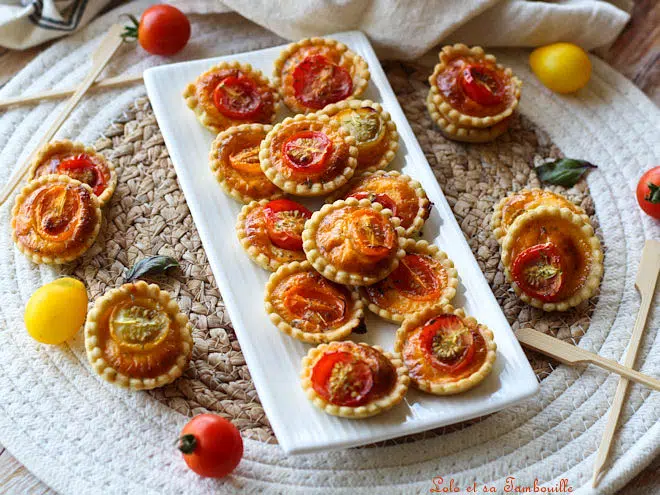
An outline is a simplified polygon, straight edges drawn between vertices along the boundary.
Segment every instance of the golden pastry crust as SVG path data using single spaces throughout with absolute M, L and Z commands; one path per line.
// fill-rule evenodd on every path
M 265 199 L 260 201 L 254 201 L 243 207 L 239 215 L 236 226 L 236 231 L 240 244 L 245 250 L 250 259 L 266 270 L 274 272 L 283 265 L 295 261 L 305 261 L 305 255 L 302 250 L 296 251 L 281 248 L 273 244 L 268 235 L 265 217 L 263 212 L 264 206 L 270 202 Z
M 370 417 L 390 409 L 402 401 L 408 389 L 410 381 L 407 370 L 399 355 L 383 351 L 380 347 L 361 343 L 357 344 L 350 341 L 345 341 L 319 345 L 319 346 L 311 349 L 302 361 L 301 384 L 308 398 L 314 405 L 328 414 L 351 419 L 356 419 Z M 315 364 L 326 354 L 331 352 L 344 352 L 357 353 L 354 355 L 367 356 L 369 360 L 378 359 L 383 363 L 378 367 L 383 368 L 384 363 L 388 363 L 393 382 L 386 394 L 370 400 L 365 405 L 353 406 L 337 405 L 330 402 L 316 392 L 312 380 L 312 376 Z
M 325 277 L 337 283 L 357 286 L 370 285 L 388 276 L 399 264 L 400 259 L 405 256 L 404 244 L 405 240 L 403 230 L 399 225 L 399 219 L 391 217 L 391 211 L 382 207 L 379 203 L 373 203 L 367 199 L 358 200 L 353 197 L 345 200 L 338 200 L 331 204 L 326 204 L 307 221 L 303 233 L 303 249 L 308 260 L 315 269 Z M 359 240 L 363 227 L 353 216 L 363 216 L 368 223 L 365 228 L 374 234 L 375 230 L 371 222 L 379 222 L 377 235 L 383 238 L 383 249 L 377 244 L 379 255 L 374 262 L 362 253 Z
M 234 125 L 252 123 L 271 124 L 275 122 L 279 105 L 279 94 L 262 73 L 248 64 L 235 61 L 225 62 L 218 64 L 202 74 L 193 82 L 187 85 L 182 95 L 188 107 L 193 110 L 201 124 L 214 133 L 218 133 Z M 225 78 L 230 76 L 245 77 L 251 80 L 255 85 L 262 102 L 262 106 L 257 115 L 246 119 L 235 118 L 225 115 L 216 107 L 213 97 L 213 93 L 218 84 Z
M 282 266 L 271 275 L 266 285 L 265 296 L 265 308 L 270 319 L 280 330 L 294 338 L 307 343 L 316 344 L 341 340 L 349 336 L 355 327 L 359 326 L 364 316 L 363 305 L 355 290 L 329 281 L 316 272 L 309 262 L 293 262 Z M 300 311 L 294 312 L 286 301 L 296 296 L 298 302 L 305 305 Z M 328 301 L 330 297 L 336 304 L 333 308 Z M 321 301 L 315 309 L 314 300 Z M 322 309 L 326 318 L 321 313 Z
M 94 242 L 101 228 L 102 214 L 98 198 L 89 186 L 65 175 L 44 175 L 33 180 L 24 187 L 17 197 L 12 212 L 12 237 L 18 249 L 35 263 L 60 264 L 71 262 L 83 254 Z M 57 208 L 57 215 L 53 209 Z
M 404 235 L 411 236 L 420 232 L 430 213 L 432 205 L 420 183 L 416 180 L 407 175 L 403 175 L 395 171 L 379 171 L 375 172 L 366 172 L 358 177 L 354 177 L 344 186 L 326 198 L 326 203 L 331 203 L 339 199 L 345 199 L 356 194 L 360 196 L 368 194 L 372 197 L 366 198 L 378 203 L 378 194 L 386 195 L 393 204 L 394 208 L 384 199 L 384 207 L 392 210 L 393 216 L 400 219 L 400 225 L 404 230 Z
M 276 60 L 274 65 L 273 80 L 273 86 L 279 89 L 282 99 L 289 109 L 296 113 L 307 113 L 317 111 L 321 108 L 312 108 L 299 101 L 295 94 L 293 73 L 295 68 L 307 57 L 317 55 L 322 55 L 338 66 L 346 70 L 350 74 L 352 83 L 352 91 L 348 99 L 357 98 L 366 90 L 370 77 L 370 73 L 366 62 L 363 58 L 352 51 L 344 44 L 334 40 L 326 38 L 314 37 L 300 40 L 287 46 Z
M 218 134 L 212 144 L 209 156 L 211 169 L 219 183 L 228 195 L 240 202 L 246 204 L 252 201 L 282 197 L 284 193 L 265 176 L 260 166 L 258 155 L 260 143 L 273 126 L 258 124 L 243 124 L 228 129 Z
M 165 385 L 173 381 L 183 373 L 190 359 L 193 345 L 191 325 L 186 315 L 180 312 L 178 304 L 164 291 L 154 284 L 149 285 L 142 280 L 110 290 L 97 300 L 88 315 L 85 327 L 85 344 L 88 360 L 96 372 L 105 380 L 119 386 L 136 390 L 151 389 Z
M 491 330 L 479 323 L 473 317 L 467 317 L 462 309 L 456 309 L 449 305 L 425 309 L 404 321 L 401 327 L 397 330 L 394 350 L 402 356 L 404 364 L 408 367 L 412 386 L 422 391 L 436 395 L 451 395 L 461 393 L 471 389 L 478 385 L 491 373 L 496 356 L 497 347 Z M 457 376 L 450 376 L 446 373 L 434 368 L 431 362 L 425 359 L 424 355 L 420 355 L 420 351 L 411 340 L 417 337 L 422 327 L 430 320 L 441 315 L 456 315 L 469 330 L 478 334 L 482 340 L 482 345 L 475 351 L 477 368 L 471 365 Z
M 318 196 L 325 195 L 337 189 L 346 183 L 354 174 L 357 164 L 357 149 L 355 145 L 355 139 L 339 126 L 338 122 L 330 120 L 327 115 L 315 114 L 308 115 L 298 115 L 292 118 L 288 118 L 274 127 L 267 135 L 261 144 L 259 157 L 262 169 L 267 178 L 281 189 L 288 193 L 300 196 Z M 323 170 L 317 173 L 305 172 L 297 173 L 289 166 L 283 150 L 284 145 L 293 137 L 308 132 L 319 133 L 327 138 L 330 144 L 329 150 L 324 163 Z
M 579 215 L 564 207 L 542 205 L 518 216 L 509 229 L 502 243 L 502 261 L 507 279 L 512 285 L 517 295 L 525 302 L 544 311 L 565 311 L 592 297 L 597 292 L 603 273 L 603 254 L 599 240 L 595 235 L 593 227 Z M 514 281 L 511 270 L 513 262 L 521 251 L 528 247 L 550 241 L 559 246 L 564 256 L 570 257 L 571 261 L 570 269 L 566 270 L 567 283 L 559 295 L 564 298 L 551 302 L 544 302 L 523 292 Z
M 345 100 L 334 104 L 329 105 L 319 112 L 327 115 L 336 120 L 355 138 L 358 150 L 357 163 L 357 172 L 375 171 L 385 169 L 394 158 L 399 146 L 398 142 L 399 138 L 395 123 L 391 119 L 389 113 L 385 111 L 381 105 L 370 100 Z
M 522 82 L 513 74 L 511 70 L 496 63 L 496 58 L 492 55 L 485 53 L 481 47 L 474 47 L 470 48 L 463 44 L 444 46 L 439 54 L 440 62 L 436 65 L 433 73 L 429 78 L 430 88 L 428 104 L 433 106 L 450 122 L 464 128 L 489 128 L 511 116 L 519 103 Z M 465 61 L 476 63 L 494 71 L 501 79 L 506 89 L 502 102 L 493 106 L 485 106 L 471 100 L 469 107 L 464 104 L 467 97 L 463 92 L 455 89 L 458 74 Z M 438 81 L 438 77 L 444 77 L 448 79 L 441 89 Z
M 548 206 L 566 207 L 580 216 L 586 223 L 590 223 L 590 220 L 583 209 L 561 195 L 548 190 L 537 188 L 531 189 L 523 189 L 519 191 L 510 193 L 495 205 L 491 223 L 491 227 L 493 234 L 500 245 L 510 226 L 520 214 L 533 209 L 541 205 Z
M 28 176 L 28 181 L 46 175 L 66 175 L 89 185 L 97 194 L 101 207 L 105 206 L 110 200 L 116 188 L 117 182 L 117 173 L 114 165 L 92 147 L 86 146 L 82 143 L 68 140 L 51 141 L 41 149 L 33 161 Z M 79 172 L 75 170 L 58 170 L 58 166 L 62 160 L 74 157 L 78 155 L 86 155 L 95 167 L 95 172 Z
M 428 110 L 431 117 L 445 137 L 451 140 L 469 143 L 483 143 L 492 141 L 496 139 L 507 131 L 511 121 L 511 117 L 501 121 L 491 127 L 483 128 L 473 128 L 460 126 L 450 121 L 439 111 L 437 107 L 432 101 L 430 93 L 426 101 Z
M 458 284 L 458 275 L 451 260 L 436 245 L 431 245 L 425 240 L 415 241 L 408 238 L 403 246 L 407 254 L 401 261 L 398 269 L 383 280 L 372 285 L 359 288 L 360 297 L 369 310 L 381 317 L 394 322 L 401 322 L 406 318 L 427 308 L 446 305 L 454 298 Z M 400 277 L 399 271 L 410 255 L 418 256 L 432 267 L 432 272 L 441 282 L 435 287 L 423 286 L 424 280 L 420 284 L 425 288 L 420 295 L 413 289 L 409 295 L 398 289 L 394 281 Z

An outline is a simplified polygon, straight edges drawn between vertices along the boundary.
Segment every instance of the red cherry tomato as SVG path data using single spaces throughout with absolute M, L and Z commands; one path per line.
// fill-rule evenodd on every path
M 200 414 L 192 419 L 183 429 L 179 438 L 178 448 L 183 454 L 184 459 L 189 468 L 201 476 L 217 478 L 221 478 L 232 472 L 240 462 L 243 454 L 243 441 L 237 428 L 230 422 L 216 414 Z
M 355 407 L 364 403 L 374 384 L 373 373 L 369 365 L 349 352 L 339 351 L 324 354 L 313 367 L 311 379 L 314 390 L 330 403 L 341 406 Z
M 356 249 L 363 255 L 376 260 L 381 259 L 389 255 L 393 248 L 396 241 L 395 231 L 386 217 L 371 209 L 364 208 L 356 210 L 351 216 L 349 224 L 349 235 Z
M 430 356 L 433 366 L 447 373 L 458 373 L 467 367 L 471 362 L 475 352 L 475 341 L 473 335 L 464 325 L 459 317 L 450 313 L 431 319 L 424 327 L 420 336 L 420 342 L 423 350 Z
M 396 204 L 387 194 L 383 193 L 360 192 L 356 192 L 348 196 L 358 199 L 368 199 L 373 202 L 376 202 L 380 204 L 385 208 L 391 210 L 393 216 L 397 216 L 397 208 Z
M 637 186 L 636 193 L 638 202 L 643 211 L 654 218 L 660 219 L 660 166 L 651 169 L 642 175 Z
M 396 289 L 412 299 L 425 301 L 437 298 L 442 289 L 441 282 L 427 258 L 416 254 L 408 254 L 400 261 L 399 265 L 389 277 L 393 285 Z
M 468 97 L 478 103 L 485 106 L 491 106 L 501 103 L 503 96 L 501 93 L 502 89 L 497 73 L 493 70 L 484 66 L 478 65 L 468 65 L 461 71 L 460 83 L 463 90 Z
M 57 171 L 68 171 L 70 176 L 87 184 L 92 188 L 95 195 L 99 196 L 105 189 L 107 185 L 104 174 L 98 168 L 96 164 L 92 161 L 88 155 L 80 154 L 75 156 L 67 158 L 61 161 L 57 166 Z
M 306 220 L 311 217 L 312 212 L 302 205 L 294 201 L 286 199 L 277 199 L 266 204 L 264 208 L 268 234 L 271 242 L 282 249 L 295 250 L 301 250 L 303 245 L 302 234 Z
M 294 170 L 301 173 L 312 174 L 322 173 L 325 169 L 327 161 L 333 149 L 333 143 L 326 134 L 316 131 L 302 131 L 291 136 L 282 144 L 282 152 L 288 165 Z
M 551 302 L 556 299 L 564 284 L 564 272 L 560 253 L 553 243 L 549 242 L 530 247 L 522 251 L 515 259 L 512 266 L 512 277 L 520 289 L 527 294 L 542 301 Z
M 189 19 L 178 9 L 168 4 L 158 4 L 150 7 L 144 11 L 138 24 L 135 18 L 131 18 L 135 26 L 127 27 L 124 37 L 137 37 L 140 44 L 147 52 L 157 55 L 173 55 L 184 48 L 190 37 L 191 29 Z
M 220 81 L 214 90 L 213 95 L 214 104 L 219 111 L 224 115 L 230 118 L 237 119 L 248 119 L 253 117 L 259 113 L 263 106 L 263 101 L 254 81 L 247 77 L 243 76 L 228 76 Z
M 296 99 L 308 108 L 321 109 L 330 104 L 346 99 L 352 94 L 353 86 L 351 75 L 346 69 L 335 64 L 322 55 L 313 55 L 306 58 L 297 65 L 293 72 L 293 86 Z

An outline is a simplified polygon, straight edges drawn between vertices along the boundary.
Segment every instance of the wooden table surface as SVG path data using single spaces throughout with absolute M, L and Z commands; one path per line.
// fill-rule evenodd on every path
M 635 3 L 631 21 L 614 44 L 603 56 L 606 61 L 627 77 L 651 98 L 660 107 L 660 0 L 640 0 Z M 6 450 L 0 444 L 0 494 L 15 495 L 23 494 L 38 495 L 55 495 L 55 492 L 35 477 Z M 627 485 L 620 495 L 652 495 L 660 492 L 660 456 L 652 464 Z M 42 46 L 20 52 L 0 49 L 0 86 L 4 85 L 17 72 L 46 47 Z M 114 4 L 122 3 L 122 0 L 117 0 Z

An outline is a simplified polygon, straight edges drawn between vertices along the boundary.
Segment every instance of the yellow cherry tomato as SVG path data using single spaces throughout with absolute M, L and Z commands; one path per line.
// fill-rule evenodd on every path
M 26 328 L 29 335 L 39 342 L 47 344 L 60 344 L 74 336 L 80 329 L 86 320 L 88 297 L 84 284 L 79 280 L 68 277 L 64 277 L 44 285 L 35 291 L 30 298 L 26 306 L 24 317 Z
M 562 42 L 540 47 L 534 50 L 529 57 L 529 62 L 532 70 L 541 82 L 552 91 L 563 94 L 572 93 L 584 87 L 590 79 L 592 68 L 590 60 L 586 52 L 575 44 Z

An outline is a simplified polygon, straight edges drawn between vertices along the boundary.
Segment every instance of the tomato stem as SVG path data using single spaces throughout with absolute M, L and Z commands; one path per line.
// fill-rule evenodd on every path
M 192 434 L 187 434 L 180 437 L 178 441 L 178 444 L 177 448 L 184 454 L 192 454 L 195 450 L 197 446 L 197 442 L 196 437 Z
M 130 14 L 123 14 L 119 17 L 127 17 L 131 21 L 133 25 L 124 26 L 124 31 L 121 36 L 124 41 L 133 41 L 138 39 L 138 34 L 139 22 L 136 17 Z
M 660 203 L 660 185 L 657 185 L 651 182 L 650 181 L 647 185 L 649 189 L 649 193 L 645 196 L 645 200 L 653 204 Z

